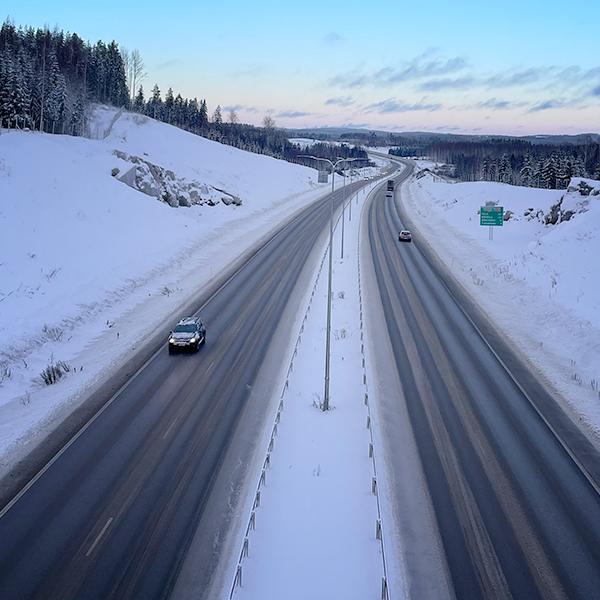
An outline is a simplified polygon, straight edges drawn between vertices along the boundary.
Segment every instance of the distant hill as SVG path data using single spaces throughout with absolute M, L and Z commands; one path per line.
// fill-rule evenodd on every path
M 542 135 L 517 136 L 499 135 L 481 135 L 446 133 L 416 131 L 412 132 L 393 132 L 382 130 L 377 130 L 343 127 L 324 127 L 320 128 L 296 129 L 286 129 L 290 137 L 356 142 L 369 145 L 373 141 L 372 145 L 386 145 L 386 139 L 393 146 L 397 140 L 411 139 L 419 142 L 450 141 L 458 141 L 462 142 L 491 140 L 498 139 L 521 140 L 527 141 L 533 144 L 560 145 L 568 144 L 581 145 L 593 143 L 600 143 L 600 133 L 584 133 L 573 135 Z

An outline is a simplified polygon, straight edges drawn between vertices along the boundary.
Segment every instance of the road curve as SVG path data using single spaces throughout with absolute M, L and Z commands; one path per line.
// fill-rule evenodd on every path
M 398 231 L 404 228 L 399 207 L 401 192 L 387 199 L 382 188 L 366 207 L 367 267 L 372 269 L 372 280 L 384 315 L 392 354 L 387 360 L 395 365 L 402 390 L 398 397 L 379 398 L 387 415 L 402 408 L 408 416 L 446 564 L 449 594 L 461 599 L 492 598 L 552 598 L 587 599 L 600 597 L 600 501 L 593 465 L 600 465 L 599 455 L 561 412 L 554 401 L 515 357 L 499 360 L 510 352 L 496 340 L 484 336 L 468 304 L 451 292 L 444 275 L 420 247 L 418 231 L 412 244 L 398 242 Z M 390 461 L 407 453 L 387 423 L 383 428 Z M 397 498 L 408 495 L 413 482 L 396 480 Z M 408 586 L 418 590 L 418 582 Z
M 245 425 L 239 418 L 249 399 L 253 383 L 299 277 L 329 219 L 331 194 L 301 212 L 282 228 L 203 305 L 200 312 L 208 327 L 207 344 L 195 355 L 169 355 L 165 345 L 136 373 L 103 411 L 69 444 L 22 495 L 0 514 L 0 599 L 5 600 L 33 598 L 50 599 L 167 598 L 174 584 L 185 553 L 211 491 L 226 450 Z M 213 563 L 197 565 L 206 571 L 199 581 L 208 581 Z M 223 522 L 212 523 L 213 530 L 222 535 Z M 336 206 L 342 202 L 342 190 L 333 193 Z M 235 486 L 235 473 L 221 474 Z M 258 431 L 246 432 L 248 440 L 257 437 Z M 363 183 L 355 183 L 346 190 L 358 189 Z

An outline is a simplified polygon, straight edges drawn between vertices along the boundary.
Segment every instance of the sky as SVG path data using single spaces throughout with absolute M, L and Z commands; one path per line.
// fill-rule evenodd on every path
M 350 126 L 398 131 L 422 131 L 516 135 L 600 132 L 600 50 L 598 44 L 599 0 L 442 1 L 408 2 L 401 0 L 299 0 L 293 2 L 226 0 L 222 2 L 134 2 L 107 0 L 98 2 L 3 0 L 2 11 L 18 25 L 58 27 L 73 32 L 90 41 L 115 39 L 123 48 L 140 50 L 148 73 L 142 85 L 148 90 L 157 82 L 163 94 L 169 86 L 186 97 L 206 98 L 210 111 L 217 105 L 236 111 L 241 121 L 259 124 L 267 113 L 282 127 Z

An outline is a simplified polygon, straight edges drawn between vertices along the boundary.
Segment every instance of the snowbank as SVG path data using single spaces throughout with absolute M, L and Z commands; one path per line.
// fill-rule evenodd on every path
M 451 184 L 429 175 L 417 176 L 403 188 L 402 200 L 419 233 L 427 239 L 439 255 L 509 337 L 533 362 L 567 401 L 573 414 L 588 425 L 596 434 L 600 434 L 600 284 L 596 262 L 600 252 L 600 181 L 573 179 L 568 190 L 545 190 L 485 182 Z M 490 201 L 503 206 L 508 218 L 502 227 L 495 227 L 493 241 L 488 240 L 488 228 L 479 226 L 479 208 Z
M 163 324 L 198 289 L 285 218 L 330 189 L 325 185 L 317 186 L 315 170 L 225 146 L 144 117 L 99 107 L 91 126 L 99 140 L 36 133 L 4 132 L 0 135 L 0 390 L 0 457 L 6 467 L 9 448 L 58 418 L 58 408 L 75 407 L 79 392 L 121 361 L 144 334 Z M 175 208 L 118 180 L 113 169 L 129 164 L 114 154 L 115 150 L 144 160 L 172 172 L 176 181 L 191 182 L 200 189 L 224 190 L 228 196 L 240 198 L 242 206 L 219 204 Z M 58 385 L 44 386 L 39 373 L 52 360 L 64 360 L 72 369 Z

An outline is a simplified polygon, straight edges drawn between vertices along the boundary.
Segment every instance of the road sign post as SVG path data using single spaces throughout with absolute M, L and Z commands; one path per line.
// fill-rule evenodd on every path
M 489 241 L 493 240 L 493 228 L 499 226 L 503 226 L 504 220 L 504 208 L 500 206 L 490 205 L 480 207 L 480 226 L 489 226 Z

